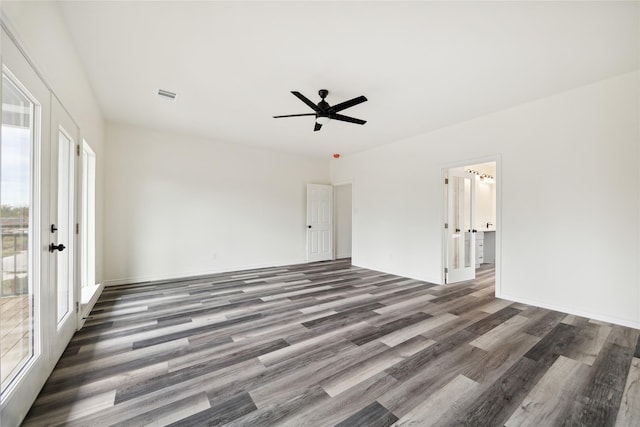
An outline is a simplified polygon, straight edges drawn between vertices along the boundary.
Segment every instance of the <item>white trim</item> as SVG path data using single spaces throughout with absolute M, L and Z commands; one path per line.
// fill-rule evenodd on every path
M 608 316 L 581 310 L 568 309 L 568 308 L 529 299 L 512 297 L 505 294 L 496 295 L 496 298 L 503 299 L 536 307 L 557 311 L 563 313 L 584 317 L 586 318 L 638 329 L 640 329 L 640 320 L 636 321 Z
M 204 271 L 196 271 L 164 275 L 140 276 L 135 276 L 127 278 L 114 279 L 105 281 L 104 286 L 106 287 L 144 282 L 148 282 L 172 280 L 184 280 L 191 277 L 195 278 L 202 276 L 239 271 L 268 268 L 273 268 L 291 265 L 309 264 L 306 259 L 297 259 L 275 263 L 271 263 L 247 265 L 240 265 Z
M 330 184 L 334 186 L 334 187 L 339 186 L 345 185 L 349 185 L 349 184 L 353 185 L 354 179 L 352 178 L 348 179 L 333 182 Z
M 495 293 L 502 292 L 502 275 L 501 271 L 502 265 L 502 247 L 501 243 L 502 239 L 502 190 L 503 184 L 502 161 L 502 156 L 498 153 L 495 157 L 496 168 L 495 185 L 495 197 L 496 219 L 496 223 L 494 226 L 496 230 L 495 241 Z
M 80 226 L 79 241 L 79 255 L 80 260 L 79 279 L 80 296 L 81 296 L 83 287 L 89 287 L 96 286 L 96 277 L 95 273 L 96 263 L 96 243 L 95 239 L 96 207 L 95 201 L 96 197 L 96 175 L 97 159 L 95 153 L 85 139 L 82 138 L 80 160 L 81 170 L 79 174 L 79 213 L 77 222 Z
M 441 259 L 440 280 L 439 284 L 444 285 L 446 284 L 446 276 L 445 269 L 447 265 L 448 247 L 447 249 L 448 239 L 447 233 L 443 226 L 448 220 L 448 188 L 444 183 L 447 178 L 448 180 L 448 167 L 442 167 L 441 172 L 441 179 L 440 183 L 442 190 L 440 216 L 440 222 L 439 226 L 441 230 Z
M 94 151 L 84 137 L 82 137 L 82 150 L 87 151 L 89 155 L 95 157 L 96 155 Z
M 105 286 L 104 284 L 97 284 L 92 296 L 89 301 L 85 304 L 81 304 L 81 307 L 79 315 L 77 330 L 80 330 L 83 326 L 89 315 L 103 291 Z

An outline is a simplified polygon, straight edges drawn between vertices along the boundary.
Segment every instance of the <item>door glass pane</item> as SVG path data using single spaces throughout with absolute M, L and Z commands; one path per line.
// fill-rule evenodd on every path
M 456 269 L 460 268 L 460 257 L 461 247 L 460 243 L 461 229 L 461 217 L 459 213 L 461 208 L 460 185 L 461 181 L 459 177 L 452 177 L 453 195 L 453 231 L 452 235 L 453 241 L 452 240 L 453 247 L 452 268 Z
M 34 133 L 34 116 L 35 106 L 26 95 L 6 74 L 2 75 L 2 120 L 0 150 L 0 228 L 2 239 L 2 261 L 1 265 L 2 283 L 0 289 L 0 357 L 1 390 L 4 391 L 10 382 L 34 355 L 34 280 L 30 258 L 33 253 L 33 236 L 38 234 L 30 220 L 33 211 L 32 200 L 32 168 Z
M 65 246 L 64 250 L 56 252 L 57 260 L 57 320 L 59 324 L 70 311 L 72 294 L 71 289 L 73 277 L 72 260 L 73 225 L 72 221 L 73 197 L 73 142 L 64 132 L 60 131 L 58 139 L 58 220 L 57 243 Z
M 463 224 L 464 247 L 465 254 L 464 259 L 464 267 L 467 268 L 471 266 L 471 225 L 471 182 L 469 178 L 464 178 L 462 187 L 461 196 L 464 199 L 462 204 L 463 208 L 462 214 L 464 218 L 462 220 Z
M 451 184 L 453 187 L 453 213 L 452 217 L 453 221 L 453 229 L 452 238 L 453 252 L 451 262 L 452 269 L 466 268 L 470 267 L 473 260 L 471 260 L 471 232 L 470 228 L 471 222 L 471 182 L 469 178 L 454 176 Z

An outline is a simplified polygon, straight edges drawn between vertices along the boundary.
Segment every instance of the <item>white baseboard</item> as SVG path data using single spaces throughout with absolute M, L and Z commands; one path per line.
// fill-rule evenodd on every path
M 278 267 L 290 265 L 304 264 L 307 263 L 307 259 L 302 260 L 298 259 L 275 263 L 243 265 L 233 266 L 203 271 L 196 271 L 162 275 L 135 276 L 124 278 L 107 280 L 103 283 L 106 287 L 127 284 L 158 281 L 177 280 L 183 280 L 191 277 L 195 277 L 239 271 L 266 268 Z
M 562 307 L 537 301 L 529 300 L 525 298 L 517 298 L 503 293 L 503 294 L 495 296 L 498 298 L 504 299 L 533 306 L 552 310 L 560 312 L 583 317 L 596 320 L 619 325 L 636 329 L 640 329 L 640 320 L 632 320 L 619 318 L 585 311 L 577 309 Z
M 97 285 L 95 290 L 94 290 L 93 294 L 89 300 L 86 304 L 81 304 L 81 315 L 77 326 L 77 330 L 80 330 L 84 325 L 86 319 L 96 303 L 102 292 L 106 284 L 102 283 Z

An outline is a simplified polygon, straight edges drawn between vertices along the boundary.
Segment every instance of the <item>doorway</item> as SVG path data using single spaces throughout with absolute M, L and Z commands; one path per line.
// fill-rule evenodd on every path
M 331 185 L 319 184 L 307 184 L 307 262 L 313 262 L 331 260 L 334 258 L 333 227 L 333 188 Z
M 307 184 L 307 262 L 324 261 L 352 257 L 352 186 L 351 182 L 333 185 L 319 184 Z
M 499 234 L 498 183 L 498 159 L 449 167 L 444 169 L 444 219 L 443 244 L 444 278 L 443 283 L 448 284 L 476 279 L 476 269 L 488 264 L 495 264 L 499 262 L 498 239 Z M 498 284 L 497 279 L 498 269 L 496 269 L 496 288 Z
M 352 183 L 346 183 L 334 186 L 334 212 L 335 224 L 334 229 L 335 255 L 336 259 L 351 258 L 352 254 Z

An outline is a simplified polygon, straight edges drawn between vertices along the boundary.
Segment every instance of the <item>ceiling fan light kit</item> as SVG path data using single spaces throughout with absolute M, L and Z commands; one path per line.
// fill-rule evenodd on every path
M 316 123 L 322 125 L 326 124 L 331 120 L 330 117 L 322 115 L 318 115 L 316 118 Z
M 335 120 L 364 125 L 367 121 L 343 115 L 337 113 L 343 110 L 361 103 L 367 101 L 366 96 L 360 96 L 333 106 L 331 106 L 324 100 L 329 93 L 327 89 L 321 89 L 318 93 L 322 100 L 317 105 L 315 104 L 299 92 L 295 91 L 290 92 L 312 109 L 315 113 L 308 113 L 274 116 L 272 117 L 277 118 L 307 116 L 315 116 L 314 131 L 319 131 L 323 125 L 327 124 L 331 119 Z

